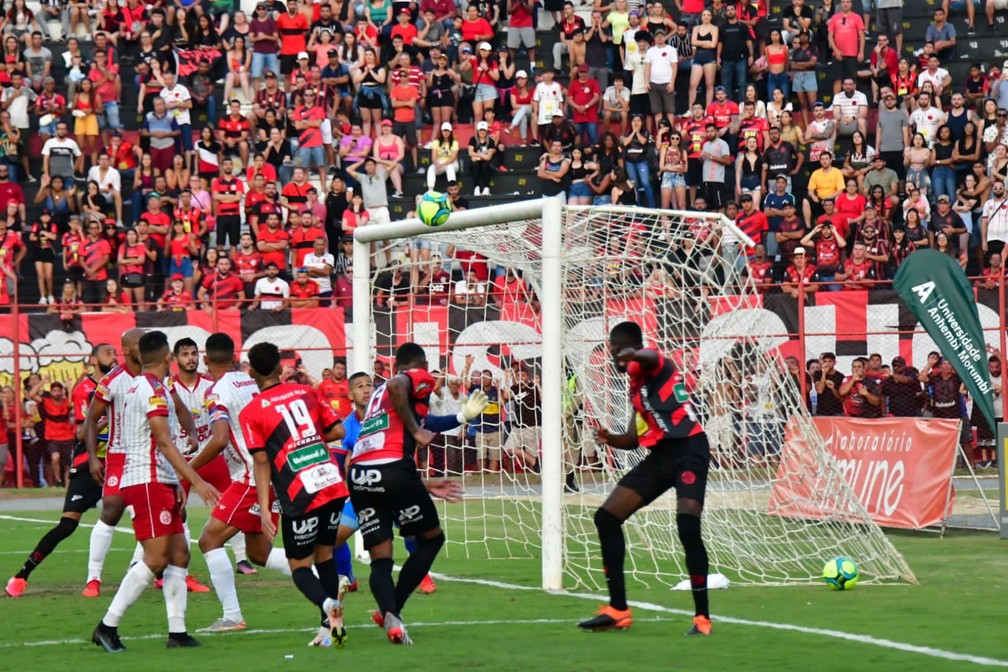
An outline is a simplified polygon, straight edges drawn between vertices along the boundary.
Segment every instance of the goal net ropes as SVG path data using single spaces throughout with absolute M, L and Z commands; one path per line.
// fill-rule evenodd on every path
M 780 348 L 787 339 L 779 320 L 767 319 L 756 290 L 745 280 L 744 261 L 728 258 L 741 233 L 726 219 L 716 215 L 611 207 L 564 207 L 557 218 L 560 233 L 544 246 L 551 224 L 539 216 L 521 214 L 525 203 L 454 214 L 442 230 L 394 222 L 364 245 L 358 231 L 355 261 L 356 292 L 366 275 L 371 324 L 366 351 L 360 348 L 359 293 L 355 295 L 355 362 L 391 366 L 396 346 L 412 340 L 426 349 L 431 370 L 440 372 L 440 398 L 447 404 L 476 384 L 484 387 L 497 402 L 466 429 L 435 441 L 426 464 L 431 474 L 463 479 L 466 495 L 462 504 L 441 504 L 447 554 L 478 558 L 546 557 L 549 535 L 559 533 L 564 587 L 598 590 L 605 586 L 593 514 L 620 477 L 644 457 L 645 450 L 621 451 L 595 446 L 594 429 L 600 425 L 621 432 L 630 416 L 626 377 L 612 367 L 606 343 L 610 326 L 627 318 L 643 325 L 646 344 L 665 353 L 686 376 L 693 408 L 707 431 L 713 453 L 702 522 L 712 570 L 740 584 L 799 584 L 820 581 L 824 560 L 839 554 L 856 559 L 865 581 L 915 581 L 910 568 L 863 508 L 811 422 L 796 379 L 788 373 Z M 646 586 L 674 586 L 688 576 L 676 531 L 674 490 L 627 521 L 627 579 Z M 558 245 L 560 291 L 543 286 L 546 245 Z M 560 362 L 552 361 L 545 339 L 557 339 Z M 558 318 L 559 330 L 542 338 L 544 321 Z M 551 396 L 560 419 L 542 417 Z M 371 272 L 356 268 L 368 249 Z M 561 369 L 547 381 L 541 376 L 551 365 Z

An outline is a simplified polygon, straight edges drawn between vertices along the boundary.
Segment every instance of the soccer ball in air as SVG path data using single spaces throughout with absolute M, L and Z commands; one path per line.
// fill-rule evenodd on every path
M 853 588 L 857 583 L 860 577 L 858 567 L 854 561 L 846 557 L 840 556 L 827 561 L 823 570 L 823 577 L 826 583 L 835 590 L 848 590 Z
M 440 226 L 445 223 L 451 213 L 451 209 L 448 198 L 444 193 L 430 191 L 423 195 L 417 207 L 417 218 L 426 225 L 433 227 Z

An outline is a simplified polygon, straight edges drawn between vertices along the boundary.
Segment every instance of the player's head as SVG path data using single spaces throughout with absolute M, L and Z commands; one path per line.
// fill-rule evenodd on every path
M 370 374 L 363 372 L 356 372 L 348 379 L 349 393 L 350 398 L 355 407 L 359 410 L 363 410 L 370 398 L 373 392 L 373 382 Z
M 139 353 L 142 370 L 146 373 L 152 373 L 160 377 L 166 375 L 171 353 L 166 333 L 154 330 L 143 334 L 138 343 Z
M 235 347 L 233 339 L 227 334 L 218 332 L 211 335 L 206 339 L 204 361 L 208 366 L 212 365 L 225 366 L 234 364 L 235 355 Z
M 262 390 L 274 380 L 279 380 L 281 369 L 281 357 L 279 349 L 275 344 L 263 342 L 255 345 L 248 351 L 248 358 L 250 366 L 250 374 Z
M 427 360 L 425 352 L 422 347 L 409 341 L 398 348 L 395 355 L 395 367 L 397 372 L 401 372 L 413 369 L 427 369 Z
M 643 334 L 640 326 L 634 322 L 629 321 L 625 321 L 618 324 L 611 329 L 609 337 L 609 349 L 615 365 L 618 370 L 622 372 L 626 371 L 626 365 L 617 361 L 617 354 L 623 350 L 628 348 L 639 349 L 643 347 Z
M 102 375 L 109 373 L 118 363 L 117 355 L 113 346 L 108 343 L 100 343 L 95 345 L 92 349 L 90 357 L 90 365 L 97 368 Z
M 126 364 L 134 371 L 138 373 L 141 367 L 141 361 L 139 347 L 140 338 L 146 334 L 142 329 L 134 328 L 125 332 L 121 339 L 121 344 Z
M 193 373 L 197 370 L 198 364 L 198 346 L 195 341 L 191 338 L 186 337 L 179 340 L 174 344 L 173 353 L 180 372 L 189 373 Z

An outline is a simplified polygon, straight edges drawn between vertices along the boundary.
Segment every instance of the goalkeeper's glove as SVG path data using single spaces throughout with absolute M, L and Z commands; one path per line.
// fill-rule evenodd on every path
M 485 392 L 481 390 L 477 390 L 471 393 L 459 412 L 456 417 L 460 424 L 464 424 L 474 418 L 478 417 L 489 404 L 489 399 Z

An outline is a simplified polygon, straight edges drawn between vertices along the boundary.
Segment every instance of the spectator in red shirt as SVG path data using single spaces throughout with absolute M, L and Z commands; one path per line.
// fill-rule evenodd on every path
M 221 169 L 219 177 L 212 182 L 211 190 L 216 220 L 216 243 L 218 248 L 233 247 L 237 245 L 240 237 L 241 219 L 241 200 L 245 190 L 243 183 L 233 176 L 233 160 L 229 157 L 225 157 L 221 163 Z
M 319 306 L 319 287 L 317 283 L 309 278 L 306 267 L 299 267 L 295 269 L 294 280 L 290 285 L 289 290 L 289 306 L 292 308 L 315 308 Z
M 300 214 L 300 226 L 291 228 L 289 233 L 290 237 L 289 244 L 293 251 L 292 265 L 297 268 L 304 266 L 305 257 L 313 252 L 316 240 L 320 238 L 325 239 L 325 232 L 318 223 L 316 218 L 304 205 Z
M 572 81 L 568 88 L 567 102 L 571 111 L 571 118 L 577 130 L 579 142 L 583 142 L 586 135 L 592 147 L 598 143 L 598 104 L 601 94 L 598 82 L 589 76 L 589 68 L 587 64 L 583 63 L 578 66 L 576 80 Z
M 794 249 L 792 256 L 792 263 L 785 271 L 782 287 L 782 292 L 796 298 L 803 292 L 807 295 L 815 293 L 819 287 L 817 283 L 819 279 L 816 272 L 816 265 L 808 263 L 806 248 L 799 246 Z
M 856 81 L 858 65 L 864 60 L 865 34 L 866 30 L 862 17 L 852 11 L 852 0 L 840 0 L 840 11 L 830 16 L 827 25 L 829 47 L 834 56 L 834 61 L 839 67 L 834 79 L 833 90 L 834 96 L 840 92 L 843 80 L 850 78 Z
M 327 173 L 326 159 L 322 138 L 321 126 L 327 115 L 321 104 L 315 91 L 307 88 L 303 93 L 304 105 L 294 108 L 290 114 L 294 127 L 299 133 L 298 157 L 302 166 L 307 170 L 316 169 L 319 175 L 321 184 L 325 184 Z
M 218 122 L 217 137 L 222 146 L 222 153 L 226 156 L 239 155 L 244 166 L 249 164 L 249 148 L 250 126 L 249 122 L 241 113 L 241 102 L 233 98 L 229 103 L 229 113 Z
M 244 283 L 246 295 L 251 295 L 256 281 L 263 276 L 263 263 L 261 255 L 255 248 L 254 240 L 251 234 L 246 232 L 241 237 L 239 247 L 232 249 L 233 267 Z
M 84 270 L 84 292 L 83 299 L 85 303 L 92 307 L 102 302 L 104 297 L 105 283 L 108 278 L 108 265 L 111 259 L 111 246 L 107 240 L 101 236 L 101 224 L 97 219 L 92 219 L 88 222 L 87 229 L 88 237 L 81 249 L 82 263 Z
M 211 313 L 215 310 L 237 309 L 240 303 L 245 300 L 244 285 L 241 279 L 236 275 L 231 273 L 232 265 L 230 258 L 222 255 L 217 262 L 215 272 L 207 275 L 198 291 L 198 298 L 203 304 L 204 309 Z
M 865 376 L 865 367 L 866 361 L 862 356 L 853 361 L 851 375 L 845 378 L 839 389 L 839 394 L 842 400 L 844 413 L 847 417 L 874 418 L 881 417 L 880 403 L 881 399 L 880 383 L 877 378 Z
M 266 226 L 260 228 L 259 235 L 256 246 L 261 255 L 264 268 L 271 262 L 275 263 L 282 276 L 286 275 L 288 251 L 290 247 L 290 234 L 282 228 L 279 214 L 274 212 L 269 214 L 266 219 Z
M 875 262 L 868 258 L 866 252 L 867 248 L 863 241 L 856 241 L 853 246 L 851 257 L 845 262 L 843 273 L 836 273 L 836 279 L 844 282 L 844 290 L 869 290 L 875 285 Z
M 185 290 L 184 281 L 184 277 L 180 274 L 175 274 L 171 279 L 169 288 L 157 302 L 157 311 L 162 312 L 166 311 L 179 312 L 187 310 L 192 303 L 192 298 L 191 293 Z
M 287 75 L 294 71 L 298 54 L 306 49 L 309 24 L 307 17 L 300 11 L 301 5 L 295 2 L 287 2 L 287 13 L 281 14 L 275 21 L 280 38 L 280 69 L 282 74 Z
M 773 284 L 774 280 L 772 271 L 773 267 L 773 261 L 766 258 L 766 250 L 764 244 L 757 244 L 754 249 L 754 257 L 748 260 L 748 273 L 754 284 L 759 292 L 764 293 L 770 290 Z
M 323 372 L 323 377 L 318 387 L 319 391 L 337 415 L 342 418 L 347 417 L 353 409 L 352 403 L 349 394 L 349 385 L 347 377 L 346 359 L 340 357 L 336 357 L 331 371 Z
M 45 448 L 45 453 L 49 455 L 50 463 L 48 467 L 46 481 L 52 486 L 63 486 L 69 473 L 71 454 L 75 433 L 71 417 L 70 401 L 62 382 L 52 381 L 49 392 L 44 392 L 41 384 L 27 391 L 29 398 L 36 402 L 39 415 L 42 419 L 42 438 Z M 40 382 L 45 382 L 44 377 Z

